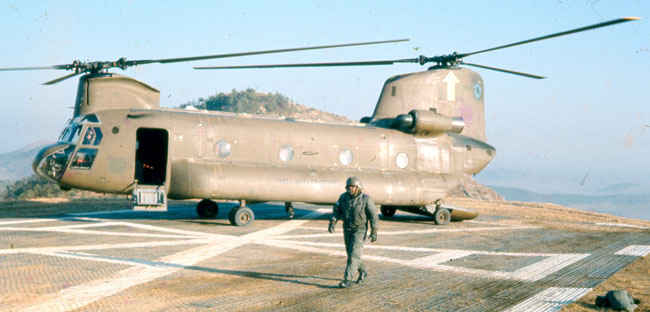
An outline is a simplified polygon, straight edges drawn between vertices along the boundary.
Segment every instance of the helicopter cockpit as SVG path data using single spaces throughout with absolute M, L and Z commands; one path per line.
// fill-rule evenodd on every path
M 103 135 L 99 126 L 100 122 L 95 114 L 80 116 L 68 121 L 64 129 L 55 144 L 49 145 L 42 149 L 37 156 L 33 164 L 35 171 L 41 176 L 58 183 L 61 179 L 64 173 L 68 168 L 76 170 L 90 170 L 98 153 L 98 147 L 101 142 Z

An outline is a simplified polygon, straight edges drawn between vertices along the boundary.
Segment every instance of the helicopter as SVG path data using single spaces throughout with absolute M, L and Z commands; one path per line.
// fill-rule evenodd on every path
M 163 211 L 167 209 L 167 199 L 201 199 L 195 208 L 200 218 L 213 218 L 219 213 L 219 201 L 238 201 L 228 214 L 229 223 L 238 226 L 250 225 L 256 216 L 247 204 L 272 201 L 284 202 L 289 218 L 293 217 L 293 202 L 328 204 L 335 203 L 347 177 L 356 176 L 363 181 L 364 189 L 377 203 L 384 217 L 391 217 L 399 210 L 431 217 L 436 225 L 476 218 L 478 214 L 471 209 L 448 205 L 444 201 L 448 193 L 469 176 L 479 173 L 496 156 L 496 149 L 487 143 L 484 102 L 484 83 L 479 74 L 462 66 L 469 66 L 536 79 L 546 77 L 517 71 L 465 62 L 465 57 L 639 19 L 635 17 L 625 17 L 583 27 L 472 52 L 389 60 L 232 66 L 199 66 L 196 70 L 393 65 L 403 63 L 432 64 L 427 70 L 390 77 L 384 84 L 373 114 L 353 123 L 322 122 L 195 110 L 160 108 L 160 91 L 136 79 L 109 72 L 111 68 L 125 69 L 144 64 L 184 62 L 263 54 L 405 42 L 409 39 L 403 39 L 163 59 L 80 62 L 53 66 L 0 68 L 0 71 L 25 70 L 68 70 L 72 73 L 43 83 L 49 85 L 80 75 L 73 116 L 66 124 L 56 143 L 43 147 L 32 162 L 35 173 L 58 184 L 64 189 L 76 188 L 99 192 L 131 195 L 132 209 Z

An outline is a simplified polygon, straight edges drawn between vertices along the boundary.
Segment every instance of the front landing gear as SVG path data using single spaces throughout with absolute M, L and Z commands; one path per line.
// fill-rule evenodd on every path
M 237 226 L 246 226 L 250 224 L 254 221 L 254 214 L 252 210 L 246 206 L 246 201 L 241 199 L 239 206 L 232 209 L 231 210 L 228 217 L 231 224 Z

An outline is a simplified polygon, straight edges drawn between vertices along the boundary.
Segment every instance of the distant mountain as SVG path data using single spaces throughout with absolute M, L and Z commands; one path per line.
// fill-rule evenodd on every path
M 601 188 L 597 190 L 597 193 L 605 194 L 628 193 L 638 193 L 640 192 L 639 187 L 640 189 L 641 185 L 634 183 L 619 183 L 615 184 L 609 185 L 608 186 Z
M 39 141 L 28 145 L 18 150 L 0 154 L 0 180 L 9 181 L 13 181 L 24 178 L 33 174 L 32 163 L 35 156 L 41 148 L 49 143 L 45 141 Z
M 496 186 L 489 186 L 506 199 L 510 201 L 539 202 L 553 203 L 575 208 L 612 214 L 620 216 L 650 220 L 650 194 L 646 193 L 628 194 L 628 193 L 600 195 L 566 194 L 560 193 L 546 194 L 538 193 L 519 188 Z

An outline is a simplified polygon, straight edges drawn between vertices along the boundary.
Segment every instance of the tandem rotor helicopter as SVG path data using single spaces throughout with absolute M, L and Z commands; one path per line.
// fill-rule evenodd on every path
M 144 210 L 167 210 L 167 199 L 202 199 L 196 207 L 199 217 L 210 218 L 217 216 L 219 207 L 215 200 L 234 200 L 240 203 L 228 213 L 231 225 L 249 225 L 254 219 L 254 213 L 245 203 L 273 201 L 284 202 L 289 216 L 293 216 L 292 202 L 328 204 L 336 201 L 346 178 L 355 175 L 363 181 L 365 190 L 374 198 L 384 216 L 389 217 L 402 210 L 429 216 L 438 224 L 474 218 L 478 214 L 470 209 L 445 205 L 442 200 L 469 175 L 479 173 L 495 156 L 495 148 L 486 142 L 483 82 L 480 75 L 459 65 L 470 66 L 538 79 L 542 76 L 465 62 L 465 57 L 639 19 L 627 17 L 473 52 L 392 60 L 322 63 L 205 67 L 193 67 L 200 70 L 219 69 L 353 66 L 391 65 L 398 63 L 434 64 L 426 70 L 392 77 L 385 82 L 373 114 L 354 124 L 326 123 L 223 113 L 160 108 L 158 90 L 140 81 L 108 72 L 112 68 L 126 69 L 137 65 L 194 61 L 261 54 L 402 42 L 408 39 L 356 43 L 166 59 L 132 60 L 121 58 L 113 62 L 80 62 L 53 66 L 0 68 L 0 71 L 57 69 L 73 71 L 68 75 L 43 83 L 49 85 L 80 75 L 73 117 L 68 121 L 57 142 L 42 149 L 33 161 L 33 169 L 39 175 L 57 183 L 64 189 L 75 188 L 107 193 L 132 194 L 132 208 Z

